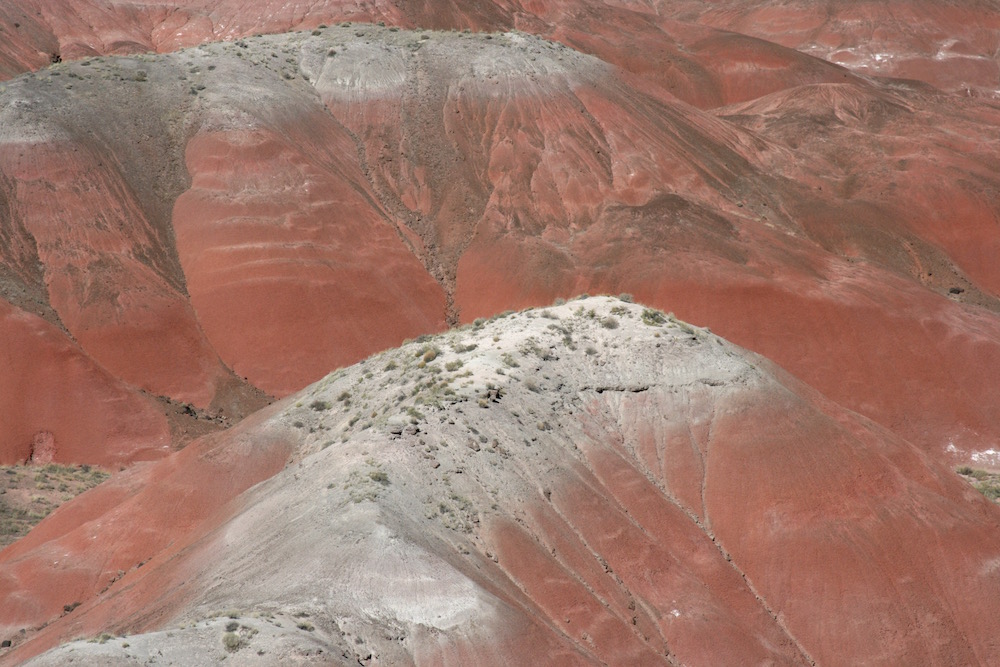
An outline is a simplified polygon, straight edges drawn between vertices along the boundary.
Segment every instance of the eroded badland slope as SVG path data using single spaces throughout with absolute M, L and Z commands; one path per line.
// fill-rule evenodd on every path
M 0 463 L 90 463 L 117 471 L 0 553 L 0 664 L 334 664 L 997 664 L 999 510 L 952 471 L 958 463 L 1000 469 L 1000 197 L 996 52 L 1000 8 L 994 2 L 381 2 L 184 2 L 0 0 Z M 725 337 L 615 298 L 590 298 L 515 315 L 496 315 L 582 293 L 626 293 Z
M 605 297 L 507 316 L 390 350 L 329 376 L 220 436 L 209 436 L 132 477 L 145 483 L 88 492 L 0 556 L 0 577 L 9 582 L 50 582 L 6 596 L 7 631 L 62 615 L 23 640 L 6 659 L 14 662 L 67 639 L 127 633 L 128 637 L 69 643 L 30 664 L 130 664 L 155 656 L 158 664 L 225 661 L 245 664 L 439 664 L 522 664 L 531 656 L 547 664 L 729 664 L 992 663 L 998 604 L 989 582 L 995 577 L 998 509 L 918 448 L 830 402 L 762 359 L 707 333 L 637 305 Z M 241 471 L 279 465 L 277 475 L 244 491 L 221 463 L 239 460 Z M 170 507 L 203 506 L 201 515 L 148 512 L 153 502 Z M 143 525 L 142 534 L 122 532 L 122 525 Z M 214 466 L 215 484 L 197 482 Z
M 997 434 L 998 326 L 995 219 L 997 108 L 908 83 L 860 79 L 842 69 L 838 84 L 819 75 L 756 99 L 704 112 L 672 96 L 667 85 L 530 35 L 409 32 L 376 26 L 339 26 L 310 32 L 252 38 L 167 54 L 62 63 L 4 84 L 0 192 L 4 205 L 5 335 L 19 343 L 5 348 L 3 450 L 6 461 L 27 459 L 36 438 L 53 438 L 59 460 L 116 463 L 162 455 L 199 432 L 224 425 L 340 366 L 411 336 L 477 317 L 577 293 L 627 291 L 763 353 L 836 400 L 938 454 L 962 457 L 993 448 Z

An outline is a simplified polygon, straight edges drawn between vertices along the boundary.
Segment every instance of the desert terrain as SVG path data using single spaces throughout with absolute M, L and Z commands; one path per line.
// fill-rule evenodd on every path
M 1000 465 L 1000 178 L 999 4 L 992 2 L 466 2 L 26 2 L 0 2 L 0 460 L 21 483 L 14 517 L 44 519 L 0 555 L 0 664 L 359 664 L 996 664 L 1000 526 L 996 480 Z M 48 468 L 65 490 L 34 478 Z

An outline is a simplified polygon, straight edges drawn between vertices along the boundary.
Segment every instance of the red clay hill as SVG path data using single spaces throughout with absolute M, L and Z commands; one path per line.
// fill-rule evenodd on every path
M 549 35 L 609 61 L 522 33 L 409 32 L 361 23 L 205 45 L 162 55 L 64 61 L 5 83 L 0 168 L 7 326 L 33 343 L 9 348 L 0 399 L 10 407 L 1 435 L 5 461 L 28 459 L 35 438 L 53 438 L 58 459 L 114 463 L 160 455 L 195 434 L 237 420 L 275 396 L 286 395 L 338 365 L 452 323 L 582 292 L 625 292 L 711 328 L 773 359 L 838 402 L 872 418 L 937 455 L 965 456 L 993 449 L 997 438 L 998 349 L 996 244 L 996 107 L 912 82 L 868 78 L 779 45 L 620 8 L 593 3 L 529 14 L 475 5 L 436 13 L 438 20 L 485 29 L 511 24 Z M 117 4 L 103 15 L 118 28 L 103 27 L 82 10 L 57 23 L 41 7 L 28 24 L 95 33 L 158 24 Z M 637 59 L 655 41 L 702 64 L 643 70 Z M 16 370 L 42 354 L 36 329 L 64 349 L 51 373 Z M 335 18 L 332 6 L 274 21 L 274 30 Z M 211 19 L 235 32 L 204 31 L 195 41 L 267 28 L 230 21 L 222 6 Z M 427 18 L 412 8 L 380 17 L 406 24 Z M 79 373 L 100 390 L 79 391 L 63 379 Z M 635 32 L 636 40 L 613 40 L 605 32 L 617 24 Z M 122 50 L 127 40 L 106 38 L 94 52 Z
M 525 655 L 621 664 L 995 664 L 998 511 L 948 469 L 959 462 L 1000 467 L 999 109 L 994 93 L 998 8 L 991 3 L 765 3 L 465 2 L 283 3 L 19 2 L 0 1 L 0 463 L 51 460 L 131 468 L 61 509 L 0 556 L 0 627 L 18 646 L 0 660 L 13 663 L 64 641 L 120 632 L 154 633 L 115 642 L 68 645 L 39 664 L 112 664 L 128 648 L 169 651 L 179 665 L 208 650 L 268 661 L 466 662 L 474 649 L 490 664 Z M 480 319 L 582 293 L 621 293 L 718 333 L 767 360 L 655 312 L 611 301 L 580 302 L 485 328 Z M 420 338 L 472 322 L 477 341 Z M 322 380 L 329 372 L 416 337 L 420 341 Z M 239 608 L 241 619 L 209 619 L 214 611 Z M 162 634 L 184 622 L 183 642 Z
M 155 464 L 135 467 L 63 507 L 26 537 L 0 553 L 0 634 L 15 642 L 0 662 L 12 665 L 57 645 L 29 665 L 186 664 L 524 664 L 690 665 L 993 664 L 997 661 L 999 509 L 942 464 L 886 430 L 836 405 L 764 360 L 697 328 L 616 298 L 588 298 L 455 330 L 376 355 Z

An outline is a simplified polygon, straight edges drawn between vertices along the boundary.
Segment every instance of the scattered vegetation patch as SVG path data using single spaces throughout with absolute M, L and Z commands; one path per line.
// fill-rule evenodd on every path
M 329 410 L 333 405 L 327 401 L 319 400 L 314 400 L 309 406 L 312 410 L 317 411 L 324 411 Z
M 42 467 L 24 466 L 0 466 L 0 548 L 7 546 L 26 534 L 33 527 L 64 502 L 108 479 L 109 473 L 87 465 L 73 466 L 50 464 Z
M 661 326 L 666 322 L 666 318 L 663 313 L 657 310 L 647 308 L 642 311 L 641 319 L 644 323 L 650 326 Z
M 604 328 L 611 329 L 617 329 L 619 325 L 619 321 L 614 316 L 609 316 L 602 319 L 601 324 Z
M 962 466 L 956 470 L 961 476 L 971 483 L 973 487 L 987 498 L 993 502 L 1000 503 L 1000 473 L 989 472 L 981 469 L 975 469 L 969 466 Z

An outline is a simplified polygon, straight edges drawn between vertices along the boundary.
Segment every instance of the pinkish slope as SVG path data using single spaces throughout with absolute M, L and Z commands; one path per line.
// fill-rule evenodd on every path
M 252 35 L 308 29 L 344 21 L 381 22 L 406 28 L 500 30 L 515 28 L 554 39 L 640 75 L 687 102 L 706 108 L 741 101 L 801 84 L 855 80 L 848 72 L 917 79 L 956 93 L 991 96 L 995 94 L 998 11 L 993 1 L 943 3 L 909 0 L 882 3 L 841 1 L 776 3 L 772 1 L 696 3 L 553 2 L 376 2 L 363 5 L 335 0 L 319 2 L 257 2 L 258 12 L 248 12 L 243 2 L 114 2 L 87 0 L 54 3 L 43 0 L 0 3 L 0 32 L 6 37 L 0 48 L 0 79 L 42 67 L 56 56 L 72 60 L 99 55 L 174 51 L 209 41 L 231 40 Z
M 153 400 L 135 393 L 67 341 L 63 333 L 39 317 L 0 301 L 0 334 L 4 343 L 0 348 L 0 410 L 5 415 L 1 455 L 5 461 L 27 461 L 34 453 L 40 463 L 50 462 L 53 454 L 64 461 L 91 461 L 105 466 L 128 460 L 158 458 L 170 450 L 170 434 L 166 420 Z
M 1000 8 L 993 0 L 974 0 L 970 2 L 939 2 L 927 0 L 907 0 L 899 2 L 848 2 L 840 0 L 777 2 L 733 2 L 726 0 L 706 7 L 704 3 L 691 3 L 680 7 L 675 3 L 653 3 L 701 24 L 749 35 L 801 51 L 862 73 L 920 80 L 950 92 L 991 97 L 997 95 L 997 78 L 1000 72 L 995 55 L 1000 42 Z
M 439 330 L 444 326 L 445 300 L 442 291 L 376 207 L 363 176 L 349 135 L 327 115 L 314 110 L 279 128 L 240 129 L 199 133 L 187 145 L 188 172 L 192 174 L 192 187 L 178 199 L 173 213 L 177 244 L 193 308 L 199 313 L 200 323 L 226 363 L 253 384 L 275 395 L 285 395 L 322 376 L 324 372 L 423 332 Z
M 677 101 L 661 87 L 570 49 L 519 33 L 491 36 L 410 33 L 357 25 L 194 49 L 151 61 L 125 59 L 68 65 L 8 84 L 6 175 L 11 260 L 23 289 L 44 294 L 47 317 L 69 331 L 84 351 L 133 386 L 204 407 L 252 405 L 250 384 L 283 395 L 337 365 L 453 321 L 582 292 L 632 292 L 766 354 L 829 395 L 936 453 L 986 451 L 1000 435 L 992 379 L 998 370 L 996 268 L 989 262 L 995 204 L 995 109 L 970 100 L 955 113 L 951 98 L 908 85 L 860 81 L 800 86 L 710 114 Z M 44 148 L 22 158 L 24 139 L 67 142 L 65 169 L 37 169 Z M 97 124 L 99 101 L 114 100 L 114 135 Z M 58 233 L 57 216 L 82 220 L 64 240 Z M 96 146 L 115 156 L 103 163 Z
M 224 656 L 221 624 L 203 619 L 214 609 L 236 609 L 246 627 L 269 626 L 268 614 L 301 619 L 281 630 L 294 646 L 318 645 L 332 661 L 363 659 L 394 664 L 516 664 L 529 654 L 559 664 L 909 664 L 991 664 L 997 660 L 995 595 L 998 509 L 919 449 L 826 400 L 762 360 L 695 328 L 645 315 L 640 307 L 601 297 L 507 318 L 393 350 L 338 373 L 224 435 L 201 441 L 144 472 L 145 486 L 124 489 L 126 479 L 81 496 L 0 557 L 0 577 L 19 582 L 20 593 L 3 604 L 8 637 L 22 624 L 50 623 L 0 659 L 12 664 L 67 639 L 121 631 L 134 635 L 105 644 L 71 643 L 32 664 L 52 665 L 73 659 L 91 665 L 157 649 L 166 665 L 194 646 L 205 656 Z M 281 660 L 265 636 L 248 635 L 234 658 Z M 270 480 L 239 494 L 291 453 L 289 465 Z M 421 362 L 425 344 L 442 350 L 432 365 Z M 238 475 L 218 466 L 237 457 L 244 462 Z M 180 513 L 162 511 L 179 497 L 187 497 Z M 122 533 L 134 520 L 142 520 L 143 533 Z M 61 564 L 85 544 L 86 557 Z

